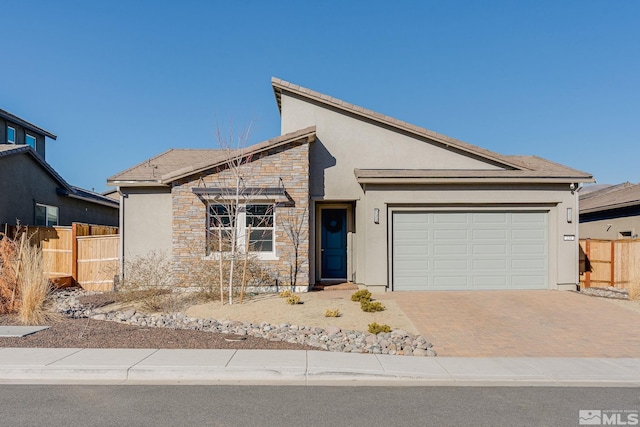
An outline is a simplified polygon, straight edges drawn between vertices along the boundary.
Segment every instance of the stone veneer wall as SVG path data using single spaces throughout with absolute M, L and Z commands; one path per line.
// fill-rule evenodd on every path
M 282 226 L 295 220 L 302 221 L 302 239 L 299 249 L 300 266 L 297 281 L 297 287 L 309 287 L 309 144 L 305 142 L 297 142 L 274 148 L 254 155 L 249 162 L 241 166 L 241 175 L 246 187 L 258 187 L 263 188 L 280 186 L 280 179 L 292 201 L 287 203 L 278 200 L 275 209 L 275 244 L 277 260 L 261 260 L 278 279 L 280 285 L 288 285 L 290 266 L 294 261 L 294 249 Z M 173 228 L 172 247 L 172 256 L 174 276 L 178 285 L 199 285 L 194 283 L 190 273 L 194 265 L 201 264 L 206 254 L 206 224 L 207 214 L 205 202 L 192 192 L 193 187 L 213 187 L 232 187 L 232 172 L 225 168 L 219 170 L 211 170 L 174 182 L 172 189 Z

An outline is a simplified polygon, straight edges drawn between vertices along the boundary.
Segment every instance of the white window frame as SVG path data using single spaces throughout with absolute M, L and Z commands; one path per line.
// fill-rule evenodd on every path
M 11 126 L 7 126 L 7 143 L 11 144 L 15 144 L 16 142 L 16 132 L 15 128 Z M 9 137 L 9 130 L 10 128 L 13 132 L 13 140 L 10 140 Z
M 237 251 L 240 253 L 244 253 L 246 245 L 247 233 L 249 229 L 247 222 L 247 206 L 262 205 L 267 205 L 271 207 L 272 227 L 260 227 L 252 228 L 251 231 L 264 230 L 271 230 L 272 234 L 272 251 L 248 251 L 253 255 L 262 260 L 278 260 L 276 253 L 276 203 L 269 201 L 252 201 L 248 203 L 242 202 L 238 205 L 235 225 L 236 229 L 238 246 Z M 208 234 L 207 243 L 208 253 L 207 257 L 218 258 L 220 252 L 209 248 L 215 247 L 217 243 L 215 241 L 211 242 L 209 238 L 215 234 L 211 232 L 218 230 L 218 226 L 212 225 L 212 219 L 216 221 L 211 213 L 211 207 L 218 206 L 222 206 L 226 210 L 233 209 L 232 203 L 211 202 L 207 204 L 207 220 Z M 230 230 L 230 227 L 222 227 L 222 230 Z M 232 213 L 230 221 L 234 220 Z
M 27 141 L 29 137 L 30 138 L 33 138 L 34 143 L 32 147 L 34 151 L 37 151 L 37 138 L 31 134 L 25 133 L 25 145 L 29 145 Z
M 34 208 L 37 210 L 39 206 L 45 208 L 45 224 L 38 224 L 37 221 L 37 214 L 36 217 L 36 224 L 34 225 L 49 227 L 58 226 L 59 222 L 59 208 L 55 206 L 48 205 L 39 203 L 36 203 L 36 207 Z M 49 223 L 49 217 L 50 211 L 52 211 L 55 210 L 55 223 Z

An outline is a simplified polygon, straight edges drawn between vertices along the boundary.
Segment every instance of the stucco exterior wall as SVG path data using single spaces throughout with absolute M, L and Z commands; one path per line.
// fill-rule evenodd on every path
M 361 205 L 363 214 L 358 218 L 357 233 L 366 236 L 363 243 L 359 238 L 357 272 L 358 281 L 368 285 L 383 286 L 390 284 L 390 279 L 388 275 L 390 262 L 390 221 L 392 209 L 409 207 L 427 210 L 531 210 L 548 212 L 548 256 L 549 285 L 553 290 L 559 287 L 576 285 L 579 281 L 578 268 L 578 234 L 575 204 L 575 197 L 565 185 L 550 186 L 546 188 L 531 186 L 410 186 L 403 188 L 399 186 L 367 186 L 367 192 Z M 374 207 L 380 209 L 380 222 L 376 225 L 373 220 Z M 572 223 L 567 222 L 567 207 L 572 207 Z M 574 236 L 574 241 L 564 241 L 564 235 Z
M 310 172 L 310 195 L 315 198 L 321 197 L 327 200 L 354 199 L 363 194 L 360 186 L 354 178 L 354 168 L 383 169 L 480 169 L 495 170 L 501 168 L 470 156 L 462 156 L 457 152 L 440 147 L 370 122 L 357 119 L 327 108 L 283 94 L 281 99 L 282 117 L 281 130 L 282 134 L 289 133 L 310 126 L 316 125 L 317 141 L 311 146 L 310 153 L 312 160 Z
M 581 239 L 591 238 L 592 239 L 597 239 L 614 240 L 626 238 L 620 234 L 623 232 L 631 232 L 631 236 L 640 234 L 640 213 L 639 215 L 626 217 L 605 219 L 587 222 L 581 222 L 579 226 Z
M 147 256 L 152 251 L 165 254 L 170 258 L 172 241 L 172 210 L 171 191 L 169 187 L 151 187 L 133 188 L 121 187 L 120 190 L 123 195 L 121 199 L 121 221 L 120 226 L 122 242 L 121 256 L 124 263 L 139 257 Z
M 573 286 L 578 283 L 578 243 L 577 194 L 572 194 L 568 185 L 435 186 L 415 186 L 404 188 L 397 186 L 366 186 L 366 193 L 354 176 L 354 169 L 444 169 L 463 170 L 468 169 L 499 170 L 503 168 L 493 162 L 432 143 L 420 138 L 348 114 L 283 91 L 281 98 L 281 130 L 283 134 L 312 125 L 316 126 L 317 140 L 310 150 L 310 195 L 314 203 L 311 219 L 311 230 L 315 229 L 317 208 L 322 203 L 348 202 L 354 205 L 354 216 L 353 271 L 348 273 L 348 277 L 368 286 L 385 286 L 389 284 L 389 235 L 388 214 L 390 206 L 397 205 L 409 206 L 474 207 L 492 206 L 497 209 L 532 207 L 549 212 L 549 283 L 551 288 Z M 316 253 L 318 244 L 316 236 L 312 235 L 310 261 L 312 266 L 310 279 L 313 283 L 318 276 Z M 380 224 L 373 224 L 373 208 L 380 208 Z M 567 208 L 572 208 L 572 221 L 567 222 Z M 564 235 L 571 236 L 576 240 L 566 241 Z
M 307 287 L 309 283 L 309 265 L 308 261 L 309 247 L 308 234 L 309 216 L 309 143 L 293 143 L 254 155 L 250 162 L 241 166 L 241 174 L 245 187 L 272 188 L 283 186 L 290 200 L 277 199 L 275 211 L 275 259 L 268 259 L 259 261 L 271 272 L 272 278 L 282 284 L 288 284 L 290 269 L 294 261 L 294 248 L 285 231 L 286 225 L 301 220 L 303 233 L 299 249 L 302 262 L 297 280 L 297 287 Z M 232 186 L 234 181 L 230 170 L 223 168 L 217 170 L 210 170 L 173 183 L 172 194 L 172 255 L 175 277 L 178 284 L 195 285 L 190 274 L 194 265 L 202 262 L 207 256 L 206 250 L 207 210 L 206 201 L 192 192 L 193 187 L 217 187 L 228 188 Z M 261 195 L 259 192 L 250 199 L 255 202 L 272 200 L 269 196 Z

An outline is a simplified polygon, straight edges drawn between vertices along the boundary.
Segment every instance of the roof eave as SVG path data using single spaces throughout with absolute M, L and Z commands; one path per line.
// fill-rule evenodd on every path
M 17 124 L 32 132 L 40 134 L 55 140 L 58 139 L 56 135 L 37 126 L 5 110 L 0 109 L 0 116 Z
M 310 143 L 315 141 L 315 127 L 308 127 L 310 128 L 303 129 L 299 135 L 295 134 L 289 138 L 283 139 L 258 149 L 251 149 L 251 146 L 244 152 L 239 155 L 243 158 L 262 151 L 279 147 L 291 143 L 306 140 L 305 142 Z M 168 185 L 172 182 L 213 168 L 227 164 L 232 159 L 226 158 L 216 162 L 184 168 L 174 172 L 166 174 L 161 177 L 161 182 Z
M 107 180 L 107 186 L 126 187 L 167 187 L 170 185 L 165 183 L 155 180 L 156 181 L 142 180 Z
M 621 203 L 610 205 L 594 207 L 592 208 L 580 209 L 580 214 L 584 214 L 602 212 L 614 210 L 624 208 L 636 206 L 640 206 L 640 200 L 632 201 Z
M 411 185 L 416 184 L 565 184 L 585 182 L 591 182 L 583 178 L 547 177 L 357 177 L 358 184 L 379 184 L 383 185 L 398 184 L 407 184 Z

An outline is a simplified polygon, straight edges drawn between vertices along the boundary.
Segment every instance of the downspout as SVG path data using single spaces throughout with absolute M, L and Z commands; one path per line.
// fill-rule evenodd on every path
M 120 233 L 119 256 L 120 281 L 124 280 L 124 231 L 125 228 L 124 225 L 125 214 L 124 216 L 125 206 L 125 200 L 127 197 L 127 195 L 123 193 L 119 187 L 117 187 L 117 191 L 120 197 L 119 220 L 119 235 Z

